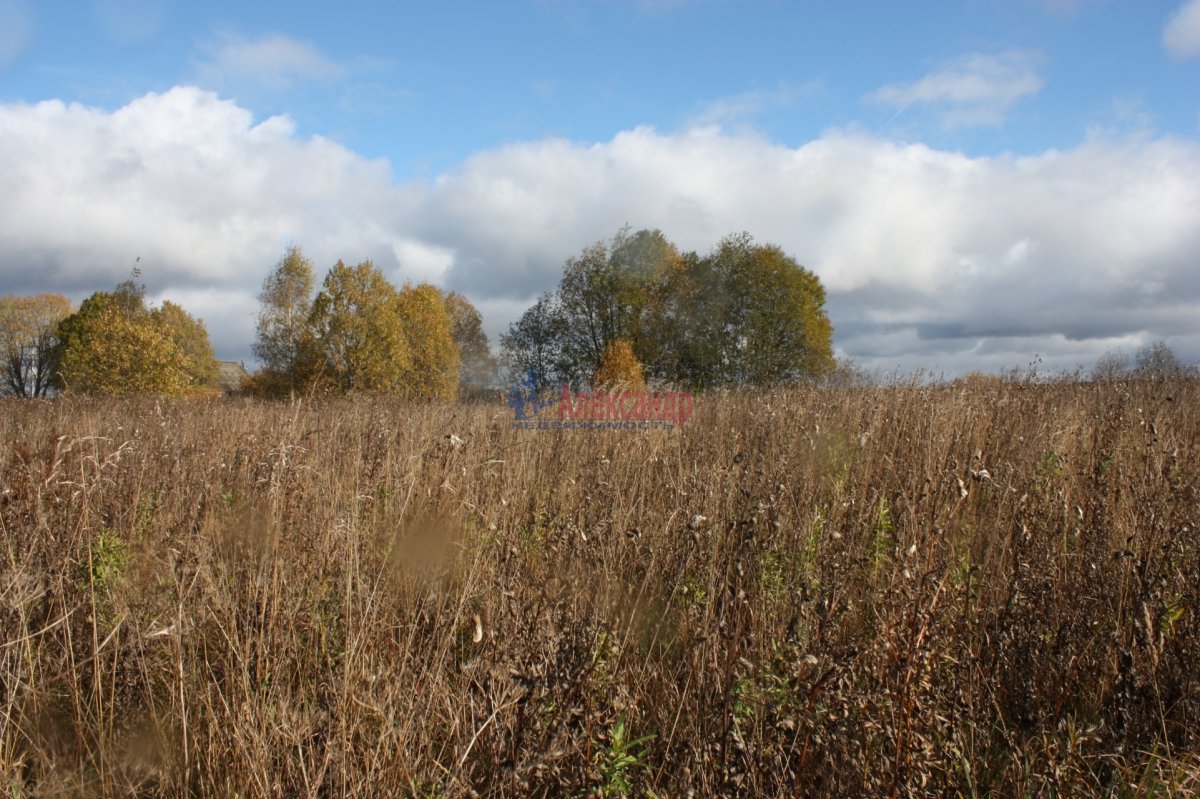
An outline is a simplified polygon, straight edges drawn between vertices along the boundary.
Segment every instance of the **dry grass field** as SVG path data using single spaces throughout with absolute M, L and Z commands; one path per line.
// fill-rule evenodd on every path
M 1181 383 L 1078 384 L 1018 382 L 702 394 L 684 431 L 513 431 L 505 405 L 410 405 L 367 399 L 291 406 L 236 400 L 2 402 L 0 409 L 0 791 L 4 796 L 413 797 L 506 796 L 1192 796 L 1200 792 L 1200 385 Z

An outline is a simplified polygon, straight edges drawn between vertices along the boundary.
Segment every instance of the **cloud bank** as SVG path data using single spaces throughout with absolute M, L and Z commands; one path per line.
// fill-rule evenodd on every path
M 1171 17 L 1164 28 L 1163 39 L 1164 45 L 1171 56 L 1181 60 L 1200 56 L 1200 0 L 1187 0 Z
M 247 357 L 260 281 L 289 242 L 299 243 L 323 270 L 337 259 L 373 258 L 395 280 L 429 280 L 466 293 L 479 304 L 493 335 L 521 312 L 533 295 L 554 285 L 564 259 L 626 224 L 660 228 L 684 248 L 705 250 L 725 233 L 743 230 L 784 247 L 826 282 L 837 349 L 872 367 L 959 370 L 1024 365 L 1037 352 L 1053 367 L 1088 362 L 1106 350 L 1166 337 L 1185 358 L 1200 359 L 1200 184 L 1200 142 L 1173 138 L 1092 138 L 1070 149 L 1027 156 L 972 157 L 856 132 L 834 131 L 796 148 L 710 126 L 669 133 L 638 127 L 592 145 L 550 138 L 483 151 L 427 183 L 397 183 L 385 161 L 369 160 L 327 139 L 299 137 L 285 116 L 256 121 L 250 112 L 209 92 L 182 87 L 146 96 L 112 112 L 56 102 L 0 106 L 0 273 L 3 293 L 54 290 L 80 297 L 123 279 L 138 256 L 152 295 L 175 298 L 207 321 L 219 355 Z

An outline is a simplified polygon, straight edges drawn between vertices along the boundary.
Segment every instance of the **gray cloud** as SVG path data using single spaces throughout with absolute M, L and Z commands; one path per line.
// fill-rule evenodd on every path
M 1070 149 L 1027 156 L 972 157 L 858 133 L 832 131 L 798 148 L 783 146 L 750 133 L 729 134 L 713 126 L 667 133 L 639 127 L 592 145 L 549 138 L 479 152 L 430 182 L 396 183 L 387 162 L 367 159 L 327 139 L 299 137 L 286 116 L 255 122 L 249 111 L 196 88 L 177 88 L 108 112 L 53 101 L 34 105 L 0 105 L 0 277 L 4 293 L 54 289 L 79 297 L 123 279 L 137 256 L 152 295 L 176 299 L 207 320 L 218 352 L 231 358 L 248 356 L 257 291 L 263 277 L 288 243 L 300 243 L 323 270 L 337 259 L 373 258 L 395 280 L 426 280 L 464 292 L 479 305 L 493 336 L 557 279 L 563 260 L 626 224 L 661 228 L 684 248 L 706 250 L 723 234 L 743 230 L 784 247 L 825 281 L 838 349 L 871 367 L 961 370 L 1023 365 L 1040 353 L 1051 366 L 1072 366 L 1119 347 L 1130 350 L 1154 338 L 1168 338 L 1186 358 L 1200 359 L 1200 184 L 1200 142 L 1172 137 L 1093 137 Z

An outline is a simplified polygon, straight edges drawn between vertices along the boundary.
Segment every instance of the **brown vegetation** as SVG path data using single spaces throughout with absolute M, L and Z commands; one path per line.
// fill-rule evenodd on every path
M 999 385 L 824 389 L 700 394 L 684 431 L 513 431 L 505 406 L 417 405 L 361 399 L 294 405 L 212 400 L 6 401 L 0 414 L 0 632 L 0 788 L 9 795 L 218 796 L 854 796 L 1194 795 L 1200 782 L 1200 539 L 1196 532 L 1200 471 L 1200 390 L 1185 382 L 1032 385 L 1011 381 Z

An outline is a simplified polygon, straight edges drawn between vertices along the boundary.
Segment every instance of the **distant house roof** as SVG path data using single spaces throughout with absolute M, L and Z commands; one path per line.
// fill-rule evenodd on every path
M 241 388 L 242 380 L 249 375 L 242 362 L 238 361 L 218 361 L 217 383 L 219 388 L 226 392 L 238 392 Z

